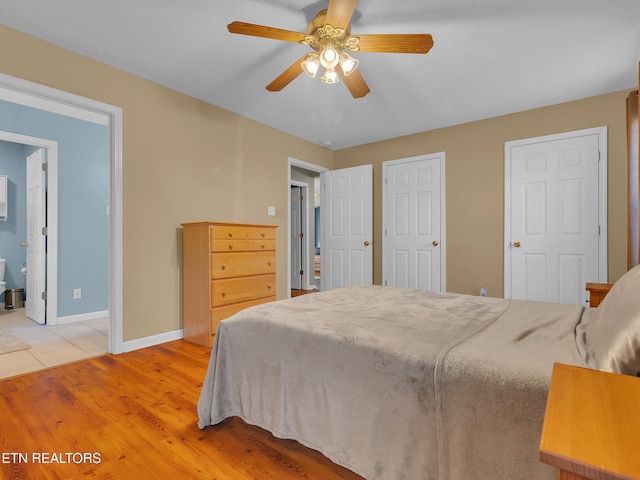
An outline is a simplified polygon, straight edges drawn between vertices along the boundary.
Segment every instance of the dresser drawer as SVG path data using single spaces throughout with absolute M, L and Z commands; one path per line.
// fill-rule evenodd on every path
M 239 240 L 248 238 L 249 229 L 246 227 L 234 225 L 210 225 L 210 237 L 217 239 L 234 239 Z
M 220 239 L 212 238 L 210 242 L 211 244 L 211 252 L 244 252 L 249 250 L 249 240 L 245 239 Z
M 265 252 L 220 253 L 215 253 L 211 255 L 211 269 L 212 279 L 236 277 L 251 275 L 258 275 L 271 273 L 275 273 L 275 251 L 269 251 Z
M 262 240 L 271 239 L 275 240 L 276 233 L 274 228 L 264 227 L 260 227 L 257 226 L 253 227 L 249 227 L 246 229 L 247 233 L 247 238 L 251 239 L 255 239 Z
M 275 295 L 276 291 L 276 274 L 269 274 L 246 277 L 215 280 L 211 281 L 211 307 L 222 305 L 226 305 L 258 298 L 262 298 Z
M 253 306 L 273 301 L 277 298 L 275 296 L 271 296 L 244 302 L 213 308 L 211 310 L 211 332 L 216 332 L 218 324 L 223 320 L 246 308 Z
M 276 247 L 276 239 L 264 239 L 260 240 L 254 239 L 248 239 L 248 251 L 275 251 Z

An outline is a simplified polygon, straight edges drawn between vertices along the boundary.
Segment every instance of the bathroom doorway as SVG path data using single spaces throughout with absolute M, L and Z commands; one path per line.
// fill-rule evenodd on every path
M 65 182 L 59 196 L 48 192 L 47 214 L 50 220 L 52 212 L 65 212 L 60 221 L 56 250 L 58 258 L 58 279 L 47 284 L 47 322 L 66 327 L 64 323 L 86 321 L 84 312 L 77 310 L 96 292 L 106 296 L 105 306 L 91 309 L 89 313 L 104 313 L 108 326 L 108 352 L 121 354 L 126 348 L 123 341 L 122 310 L 122 109 L 114 106 L 0 73 L 0 129 L 7 131 L 18 131 L 36 136 L 30 129 L 41 129 L 51 125 L 54 130 L 42 136 L 60 141 L 61 149 L 64 139 L 83 142 L 76 155 L 77 163 L 70 163 L 70 149 L 65 145 L 65 160 L 59 179 Z M 78 234 L 86 231 L 99 236 L 99 249 L 103 254 L 98 264 L 88 264 L 81 259 L 82 249 L 95 248 L 95 241 L 78 239 Z M 95 199 L 100 202 L 96 212 L 101 224 L 99 230 L 86 226 L 87 221 L 97 216 L 87 210 L 88 204 Z M 51 225 L 48 219 L 49 230 L 47 270 L 51 270 L 51 255 L 53 251 Z M 97 197 L 92 186 L 89 192 L 85 178 L 98 179 L 96 186 L 104 193 Z M 83 201 L 69 200 L 69 191 L 75 189 L 86 195 Z M 39 112 L 41 120 L 29 122 L 24 119 L 34 112 Z M 98 278 L 101 284 L 89 289 L 84 286 Z M 90 162 L 99 158 L 101 163 L 99 167 L 100 177 L 96 176 L 95 162 Z M 102 147 L 96 157 L 95 141 L 99 137 Z M 107 272 L 96 277 L 96 266 Z M 80 148 L 91 148 L 90 154 L 81 154 Z M 51 306 L 57 306 L 55 317 Z M 76 287 L 80 287 L 76 298 Z

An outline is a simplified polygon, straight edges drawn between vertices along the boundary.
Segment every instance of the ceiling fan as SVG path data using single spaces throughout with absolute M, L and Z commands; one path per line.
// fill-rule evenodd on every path
M 312 48 L 312 52 L 305 54 L 269 84 L 266 89 L 270 91 L 280 91 L 303 72 L 312 77 L 322 68 L 323 72 L 321 80 L 326 83 L 335 83 L 342 79 L 354 98 L 364 97 L 371 91 L 357 68 L 358 61 L 347 52 L 427 53 L 433 45 L 431 34 L 369 34 L 352 36 L 350 30 L 350 21 L 359 0 L 330 0 L 327 9 L 320 11 L 309 24 L 307 34 L 271 27 L 235 21 L 228 25 L 229 32 L 233 33 L 274 39 L 305 44 Z

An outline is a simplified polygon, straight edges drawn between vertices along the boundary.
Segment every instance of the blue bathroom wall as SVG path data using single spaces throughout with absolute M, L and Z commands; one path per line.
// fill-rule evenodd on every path
M 109 167 L 108 146 L 108 127 L 0 100 L 0 130 L 54 141 L 58 143 L 58 316 L 62 317 L 108 310 L 108 219 L 107 215 Z M 8 281 L 16 282 L 24 261 L 17 257 L 9 259 L 3 251 L 5 241 L 21 243 L 26 234 L 18 231 L 20 227 L 16 224 L 15 229 L 16 238 L 12 238 L 10 223 L 0 222 L 0 256 L 10 261 L 11 268 L 5 276 L 8 288 L 21 288 Z M 82 288 L 82 299 L 73 299 L 73 291 L 77 288 Z M 26 217 L 26 204 L 23 215 L 16 211 L 16 223 Z M 33 151 L 34 147 L 23 147 L 26 154 L 21 162 Z M 13 251 L 14 245 L 7 247 L 7 252 Z M 3 168 L 0 162 L 0 174 L 4 174 Z M 20 192 L 15 183 L 16 196 Z M 7 173 L 12 186 L 11 174 Z M 26 167 L 22 175 L 26 178 Z M 16 208 L 22 202 L 16 201 Z M 10 217 L 13 210 L 10 203 Z M 18 239 L 19 232 L 23 237 Z
M 25 288 L 26 278 L 20 271 L 22 267 L 26 265 L 26 249 L 20 245 L 26 240 L 26 157 L 31 153 L 31 149 L 24 145 L 0 141 L 0 175 L 8 175 L 7 185 L 8 213 L 6 222 L 0 221 L 0 257 L 6 258 L 5 275 L 6 288 Z M 0 302 L 4 302 L 4 292 L 0 297 Z

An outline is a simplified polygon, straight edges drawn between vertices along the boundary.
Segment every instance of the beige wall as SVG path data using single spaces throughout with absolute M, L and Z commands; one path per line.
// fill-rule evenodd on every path
M 334 157 L 331 151 L 111 67 L 0 26 L 0 45 L 12 47 L 0 49 L 0 72 L 119 107 L 123 110 L 123 323 L 125 341 L 181 329 L 181 223 L 195 221 L 226 221 L 277 225 L 277 294 L 280 299 L 286 297 L 287 275 L 287 236 L 288 156 L 331 169 Z M 273 217 L 267 215 L 267 206 L 275 206 L 277 215 Z
M 0 72 L 120 107 L 123 111 L 123 221 L 124 341 L 181 329 L 181 256 L 180 223 L 204 220 L 275 224 L 279 226 L 277 241 L 277 297 L 285 298 L 288 272 L 287 245 L 287 157 L 291 157 L 332 169 L 368 163 L 374 164 L 374 282 L 381 282 L 381 161 L 441 151 L 446 152 L 447 226 L 447 287 L 452 291 L 477 294 L 480 286 L 487 287 L 491 296 L 503 295 L 503 150 L 505 141 L 604 125 L 609 126 L 609 281 L 617 279 L 626 270 L 626 178 L 625 101 L 626 91 L 348 149 L 333 152 L 106 65 L 0 26 L 0 44 L 12 47 L 0 49 Z M 276 206 L 277 216 L 266 216 L 269 205 Z
M 382 278 L 381 189 L 382 161 L 444 151 L 446 156 L 446 194 L 447 290 L 478 295 L 480 287 L 486 287 L 490 296 L 503 296 L 503 276 L 504 142 L 550 134 L 602 126 L 608 126 L 608 243 L 609 281 L 613 282 L 626 271 L 626 105 L 625 100 L 628 90 L 591 98 L 436 130 L 338 151 L 334 155 L 335 169 L 371 163 L 374 167 L 374 283 L 380 284 Z

